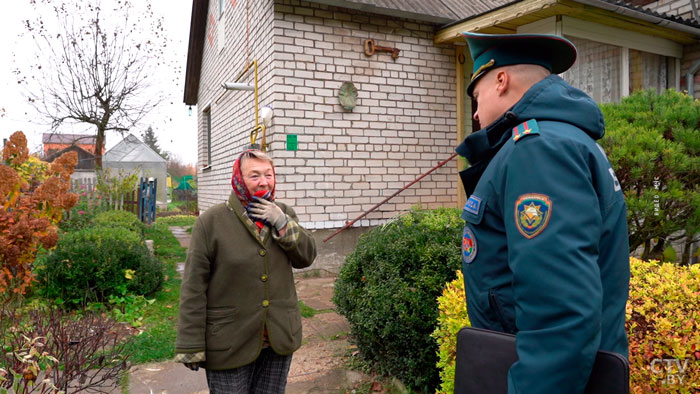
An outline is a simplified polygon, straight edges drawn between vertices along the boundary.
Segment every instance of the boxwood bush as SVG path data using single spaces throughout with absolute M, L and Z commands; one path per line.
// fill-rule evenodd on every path
M 98 213 L 92 220 L 92 224 L 96 226 L 117 227 L 122 227 L 138 234 L 143 238 L 145 226 L 138 218 L 135 214 L 127 211 L 113 210 Z
M 438 314 L 437 300 L 446 282 L 455 278 L 455 272 L 461 265 L 460 242 L 464 224 L 457 209 L 442 208 L 432 211 L 413 210 L 389 223 L 371 230 L 360 238 L 354 251 L 348 256 L 336 282 L 333 300 L 339 312 L 348 319 L 353 339 L 365 360 L 373 363 L 379 372 L 397 377 L 412 388 L 430 392 L 438 385 L 437 352 L 437 343 L 430 335 L 435 328 Z
M 36 274 L 41 296 L 55 300 L 69 308 L 82 306 L 90 302 L 102 302 L 108 300 L 110 295 L 121 295 L 125 290 L 136 295 L 149 295 L 158 290 L 162 284 L 164 275 L 164 267 L 161 261 L 152 256 L 144 244 L 141 236 L 122 227 L 109 227 L 99 226 L 65 234 L 59 239 L 57 247 L 40 258 Z M 127 270 L 134 270 L 133 275 L 127 275 Z
M 626 312 L 626 328 L 629 342 L 630 374 L 631 392 L 638 393 L 658 392 L 663 393 L 693 393 L 700 389 L 700 265 L 686 267 L 668 263 L 648 262 L 631 257 L 630 295 Z M 460 273 L 457 279 L 448 284 L 439 300 L 440 317 L 438 326 L 433 334 L 440 344 L 440 358 L 439 365 L 442 384 L 438 391 L 442 393 L 453 393 L 453 387 L 456 350 L 456 335 L 460 328 L 470 325 L 467 314 L 463 279 Z M 673 361 L 670 371 L 665 370 L 666 363 L 654 360 L 678 360 L 683 371 L 679 371 Z

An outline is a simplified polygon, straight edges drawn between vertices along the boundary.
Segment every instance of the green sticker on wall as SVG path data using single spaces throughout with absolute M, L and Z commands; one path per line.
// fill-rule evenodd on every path
M 297 135 L 293 134 L 288 134 L 287 137 L 287 145 L 286 149 L 289 151 L 297 151 L 298 144 L 297 141 Z

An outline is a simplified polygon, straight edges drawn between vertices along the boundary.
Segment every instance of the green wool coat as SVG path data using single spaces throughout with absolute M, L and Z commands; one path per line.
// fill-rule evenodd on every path
M 233 192 L 227 203 L 219 204 L 209 209 L 198 218 L 193 229 L 181 288 L 179 317 L 175 354 L 191 354 L 205 352 L 206 360 L 202 363 L 203 367 L 214 370 L 236 368 L 250 363 L 257 359 L 263 345 L 263 329 L 267 327 L 270 345 L 275 352 L 282 355 L 291 354 L 300 347 L 302 336 L 301 317 L 291 268 L 303 268 L 311 265 L 316 256 L 315 242 L 310 233 L 299 226 L 297 217 L 292 208 L 280 202 L 275 202 L 288 217 L 287 233 L 280 238 L 274 230 L 264 232 L 264 241 L 258 238 L 255 229 Z

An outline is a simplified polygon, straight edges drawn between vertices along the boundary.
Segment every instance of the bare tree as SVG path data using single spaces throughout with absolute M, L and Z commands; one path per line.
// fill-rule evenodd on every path
M 128 0 L 102 0 L 85 2 L 81 0 L 30 0 L 35 8 L 50 7 L 53 11 L 50 15 L 56 19 L 47 19 L 47 13 L 37 12 L 35 18 L 25 21 L 26 33 L 37 46 L 36 61 L 29 70 L 17 68 L 18 82 L 27 84 L 28 99 L 54 132 L 59 132 L 64 125 L 77 124 L 88 126 L 96 135 L 96 165 L 101 168 L 105 136 L 108 131 L 127 132 L 164 99 L 162 91 L 153 86 L 156 67 L 163 63 L 168 39 L 163 32 L 162 19 L 154 15 L 149 0 L 141 3 L 139 10 Z

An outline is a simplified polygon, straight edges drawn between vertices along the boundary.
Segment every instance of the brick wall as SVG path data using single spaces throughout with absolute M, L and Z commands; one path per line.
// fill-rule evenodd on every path
M 678 16 L 683 18 L 692 19 L 692 10 L 689 0 L 660 0 L 644 6 L 646 8 L 660 13 L 664 13 L 673 16 Z
M 272 53 L 273 1 L 252 1 L 246 11 L 246 0 L 224 0 L 224 18 L 219 18 L 219 0 L 210 0 L 209 5 L 203 55 L 200 86 L 198 93 L 198 161 L 199 165 L 198 184 L 198 202 L 201 211 L 228 198 L 231 190 L 231 170 L 234 159 L 249 143 L 250 130 L 255 126 L 254 107 L 254 94 L 250 91 L 226 91 L 220 86 L 225 82 L 234 82 L 249 61 L 258 60 L 259 103 L 261 107 L 271 102 L 273 93 L 272 76 Z M 211 121 L 211 166 L 203 170 L 207 161 L 206 130 L 206 119 L 203 112 L 210 107 Z M 254 71 L 252 67 L 240 82 L 254 83 Z
M 275 1 L 273 41 L 274 45 L 274 125 L 271 137 L 271 154 L 275 160 L 278 177 L 278 197 L 294 207 L 304 225 L 310 228 L 329 228 L 340 227 L 448 157 L 453 151 L 456 132 L 454 50 L 453 46 L 437 47 L 433 44 L 434 26 L 413 21 L 397 19 L 328 6 L 290 0 Z M 453 165 L 446 165 L 367 216 L 360 225 L 376 225 L 417 204 L 429 208 L 456 205 L 456 176 Z M 358 104 L 352 111 L 345 111 L 338 101 L 338 88 L 348 80 L 358 88 Z M 366 38 L 373 38 L 378 45 L 401 49 L 399 57 L 394 61 L 387 52 L 367 57 L 362 50 Z M 286 151 L 287 134 L 298 134 L 298 151 Z
M 269 105 L 274 109 L 273 125 L 268 131 L 269 154 L 275 160 L 278 199 L 294 207 L 303 225 L 308 228 L 331 228 L 340 227 L 451 155 L 454 149 L 456 132 L 454 50 L 452 46 L 437 47 L 433 44 L 434 26 L 409 20 L 396 19 L 329 6 L 291 0 L 251 2 L 249 10 L 250 57 L 259 59 L 260 106 Z M 211 0 L 199 95 L 199 147 L 200 167 L 206 159 L 203 111 L 211 104 L 212 140 L 212 166 L 199 172 L 199 206 L 201 211 L 229 197 L 231 166 L 235 157 L 248 143 L 248 134 L 254 123 L 252 93 L 230 91 L 222 95 L 221 82 L 234 80 L 245 63 L 246 31 L 245 1 L 226 0 L 226 43 L 220 53 L 218 49 L 218 0 Z M 360 222 L 363 226 L 380 224 L 415 205 L 431 208 L 456 205 L 457 176 L 449 163 L 399 195 Z M 353 111 L 345 111 L 338 102 L 338 88 L 346 81 L 352 81 L 358 89 L 358 103 Z M 372 37 L 378 45 L 401 49 L 400 56 L 394 61 L 387 52 L 368 57 L 363 53 L 363 41 Z M 286 150 L 287 134 L 298 135 L 298 151 Z

